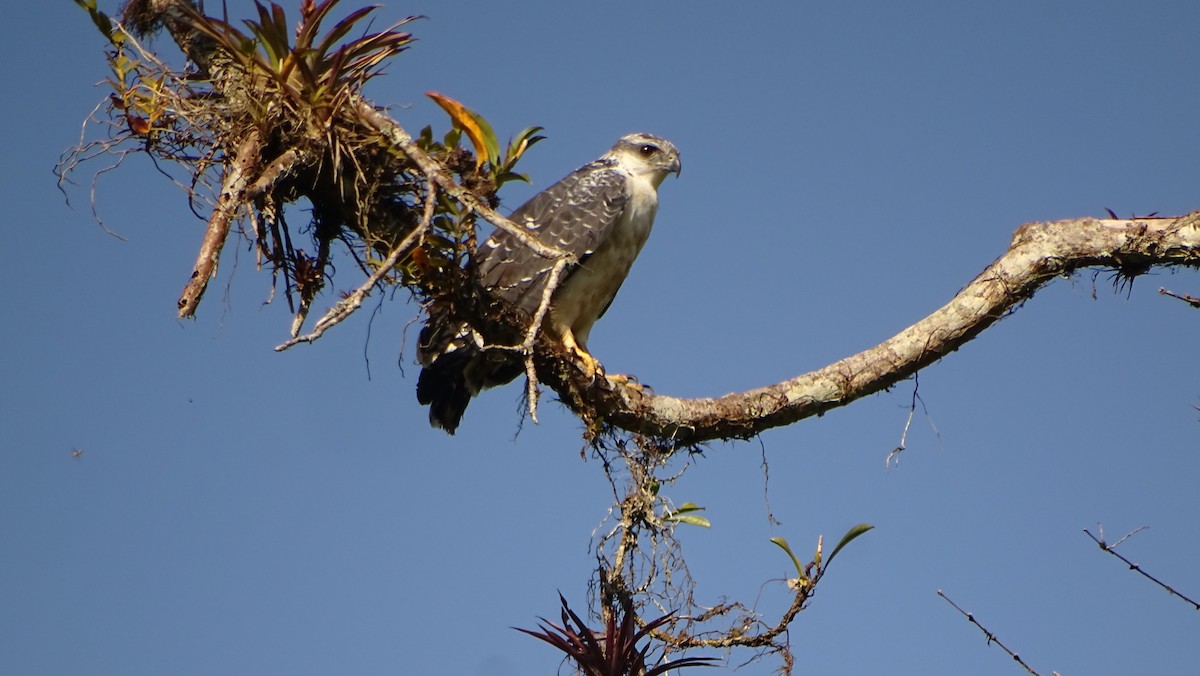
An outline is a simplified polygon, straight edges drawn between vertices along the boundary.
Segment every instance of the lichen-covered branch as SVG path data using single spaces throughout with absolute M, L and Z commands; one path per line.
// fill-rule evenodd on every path
M 179 318 L 189 318 L 193 317 L 210 279 L 216 274 L 220 256 L 237 213 L 244 205 L 247 198 L 247 187 L 255 178 L 262 142 L 257 130 L 251 130 L 238 148 L 224 177 L 217 203 L 210 216 L 207 229 L 191 276 L 185 286 L 178 303 Z
M 823 413 L 893 385 L 956 350 L 1025 301 L 1054 278 L 1088 267 L 1107 267 L 1129 280 L 1155 267 L 1200 267 L 1200 211 L 1182 217 L 1123 220 L 1079 219 L 1025 224 L 1016 231 L 1009 248 L 944 306 L 879 345 L 809 373 L 768 386 L 714 398 L 684 399 L 651 393 L 610 381 L 591 384 L 578 382 L 568 370 L 546 370 L 568 376 L 560 380 L 543 375 L 543 381 L 564 395 L 565 403 L 585 418 L 639 433 L 675 439 L 679 444 L 693 444 L 716 439 L 743 438 Z

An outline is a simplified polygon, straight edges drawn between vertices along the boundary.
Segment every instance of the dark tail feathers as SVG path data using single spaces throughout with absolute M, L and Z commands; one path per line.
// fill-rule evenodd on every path
M 430 406 L 429 416 L 430 424 L 436 428 L 442 428 L 453 436 L 473 395 L 467 383 L 465 371 L 474 355 L 473 350 L 461 349 L 439 355 L 430 365 L 422 368 L 417 385 L 417 398 L 420 404 Z

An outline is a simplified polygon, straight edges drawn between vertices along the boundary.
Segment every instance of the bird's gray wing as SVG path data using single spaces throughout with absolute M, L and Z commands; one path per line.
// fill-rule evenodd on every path
M 582 167 L 532 198 L 510 215 L 510 220 L 524 228 L 546 245 L 569 253 L 581 262 L 597 249 L 620 218 L 629 199 L 626 177 L 611 161 L 599 160 Z M 494 294 L 530 314 L 535 313 L 555 260 L 541 257 L 507 232 L 497 229 L 479 248 L 479 271 L 482 284 Z M 559 281 L 563 282 L 573 269 L 569 266 Z

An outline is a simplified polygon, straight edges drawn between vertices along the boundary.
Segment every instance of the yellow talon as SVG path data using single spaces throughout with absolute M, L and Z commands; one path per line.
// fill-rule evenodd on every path
M 575 354 L 583 366 L 583 373 L 590 379 L 594 379 L 598 373 L 603 374 L 603 368 L 599 361 L 586 352 L 581 350 L 576 349 Z
M 603 374 L 603 368 L 599 361 L 593 357 L 581 346 L 577 343 L 573 334 L 569 330 L 562 335 L 562 341 L 565 347 L 573 353 L 576 358 L 582 365 L 581 369 L 589 380 L 594 379 L 597 374 Z

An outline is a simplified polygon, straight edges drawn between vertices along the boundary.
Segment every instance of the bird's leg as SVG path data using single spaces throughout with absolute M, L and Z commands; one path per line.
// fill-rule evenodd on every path
M 606 379 L 612 385 L 625 387 L 644 394 L 647 387 L 640 384 L 634 376 L 618 374 L 614 375 L 609 375 L 605 373 L 603 366 L 600 362 L 590 355 L 586 348 L 580 345 L 572 332 L 568 329 L 562 333 L 561 340 L 563 344 L 576 358 L 582 364 L 581 368 L 587 377 L 592 381 L 598 375 Z
M 567 349 L 582 363 L 582 369 L 585 375 L 590 379 L 594 379 L 597 374 L 603 374 L 603 366 L 583 348 L 577 342 L 572 332 L 568 329 L 562 333 L 562 342 Z

